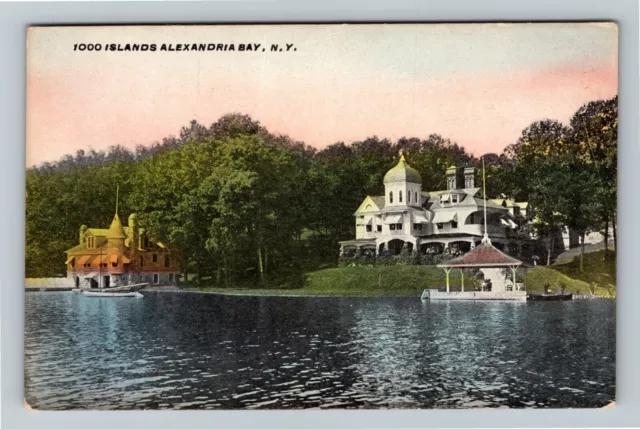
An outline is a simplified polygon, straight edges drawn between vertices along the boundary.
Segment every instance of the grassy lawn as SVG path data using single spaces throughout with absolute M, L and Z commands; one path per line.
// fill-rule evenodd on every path
M 551 266 L 539 266 L 530 270 L 525 277 L 525 288 L 529 291 L 543 292 L 545 281 L 550 284 L 552 291 L 560 291 L 562 282 L 566 283 L 566 291 L 574 293 L 578 291 L 582 293 L 590 293 L 589 287 L 592 282 L 596 282 L 596 295 L 610 295 L 609 285 L 613 286 L 611 293 L 615 297 L 616 273 L 616 265 L 615 254 L 610 254 L 606 261 L 604 257 L 604 250 L 584 254 L 584 270 L 581 274 L 579 267 L 579 256 L 568 260 L 564 260 Z
M 442 269 L 433 267 L 410 265 L 396 265 L 394 266 L 360 266 L 322 269 L 307 274 L 304 288 L 284 290 L 280 289 L 226 288 L 197 288 L 191 289 L 201 291 L 261 294 L 296 295 L 418 295 L 427 287 L 441 288 L 445 286 L 445 275 Z M 460 273 L 452 271 L 450 275 L 450 287 L 452 291 L 460 290 L 461 278 Z M 475 279 L 465 275 L 465 287 L 471 288 Z
M 189 288 L 187 290 L 222 293 L 234 293 L 260 295 L 399 295 L 418 295 L 426 288 L 445 288 L 445 275 L 442 269 L 430 266 L 408 265 L 389 265 L 387 266 L 359 266 L 322 269 L 305 274 L 304 288 L 290 289 L 241 287 L 229 288 L 211 287 Z M 563 261 L 551 266 L 538 266 L 528 271 L 524 280 L 526 291 L 543 292 L 545 283 L 550 283 L 552 291 L 560 291 L 562 282 L 566 285 L 566 292 L 590 293 L 589 285 L 593 282 L 597 284 L 595 293 L 599 295 L 615 295 L 615 287 L 610 290 L 607 285 L 615 285 L 616 264 L 614 255 L 604 261 L 604 251 L 600 251 L 584 254 L 584 272 L 579 272 L 579 257 Z M 461 277 L 458 269 L 450 273 L 450 287 L 452 291 L 460 291 Z M 476 279 L 466 274 L 465 279 L 465 288 L 471 291 Z

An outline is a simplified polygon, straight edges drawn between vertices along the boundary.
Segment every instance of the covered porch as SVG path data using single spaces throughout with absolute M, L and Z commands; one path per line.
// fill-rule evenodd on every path
M 376 238 L 372 239 L 360 239 L 344 241 L 340 242 L 340 257 L 349 257 L 368 256 L 375 257 L 376 253 Z

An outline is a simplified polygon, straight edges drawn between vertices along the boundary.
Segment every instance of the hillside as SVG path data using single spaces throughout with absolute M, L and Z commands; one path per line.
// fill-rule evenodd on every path
M 571 292 L 589 293 L 592 282 L 596 284 L 595 293 L 599 295 L 616 295 L 616 261 L 615 252 L 609 251 L 605 260 L 604 249 L 584 254 L 584 273 L 579 271 L 579 256 L 568 259 L 564 259 L 551 266 L 539 266 L 529 270 L 525 277 L 525 286 L 528 291 L 544 291 L 544 283 L 548 282 L 553 291 L 560 291 L 562 282 L 566 285 L 566 291 Z

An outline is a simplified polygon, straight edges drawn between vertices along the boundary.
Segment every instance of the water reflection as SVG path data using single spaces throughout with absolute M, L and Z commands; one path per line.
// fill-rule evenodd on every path
M 423 302 L 414 298 L 316 298 L 242 297 L 148 292 L 143 300 L 93 299 L 69 293 L 30 293 L 26 295 L 25 386 L 27 401 L 36 409 L 153 409 L 176 408 L 217 409 L 256 408 L 361 408 L 576 407 L 601 406 L 615 398 L 615 304 L 610 301 L 590 301 L 531 303 L 484 302 Z

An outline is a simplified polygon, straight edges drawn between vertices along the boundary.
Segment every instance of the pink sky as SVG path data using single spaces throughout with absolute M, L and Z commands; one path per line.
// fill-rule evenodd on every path
M 442 25 L 147 27 L 44 28 L 29 31 L 27 71 L 27 166 L 56 160 L 81 148 L 99 150 L 117 144 L 133 148 L 176 134 L 193 118 L 208 126 L 225 113 L 238 112 L 249 114 L 273 132 L 280 132 L 319 148 L 340 141 L 350 142 L 374 135 L 396 139 L 403 136 L 425 137 L 436 132 L 455 141 L 472 153 L 498 152 L 518 138 L 522 129 L 534 121 L 550 117 L 565 122 L 585 102 L 614 96 L 617 92 L 617 26 L 605 24 L 542 24 L 534 25 Z M 182 52 L 169 53 L 73 52 L 73 43 L 103 41 L 110 43 L 262 43 L 296 43 L 296 53 Z

